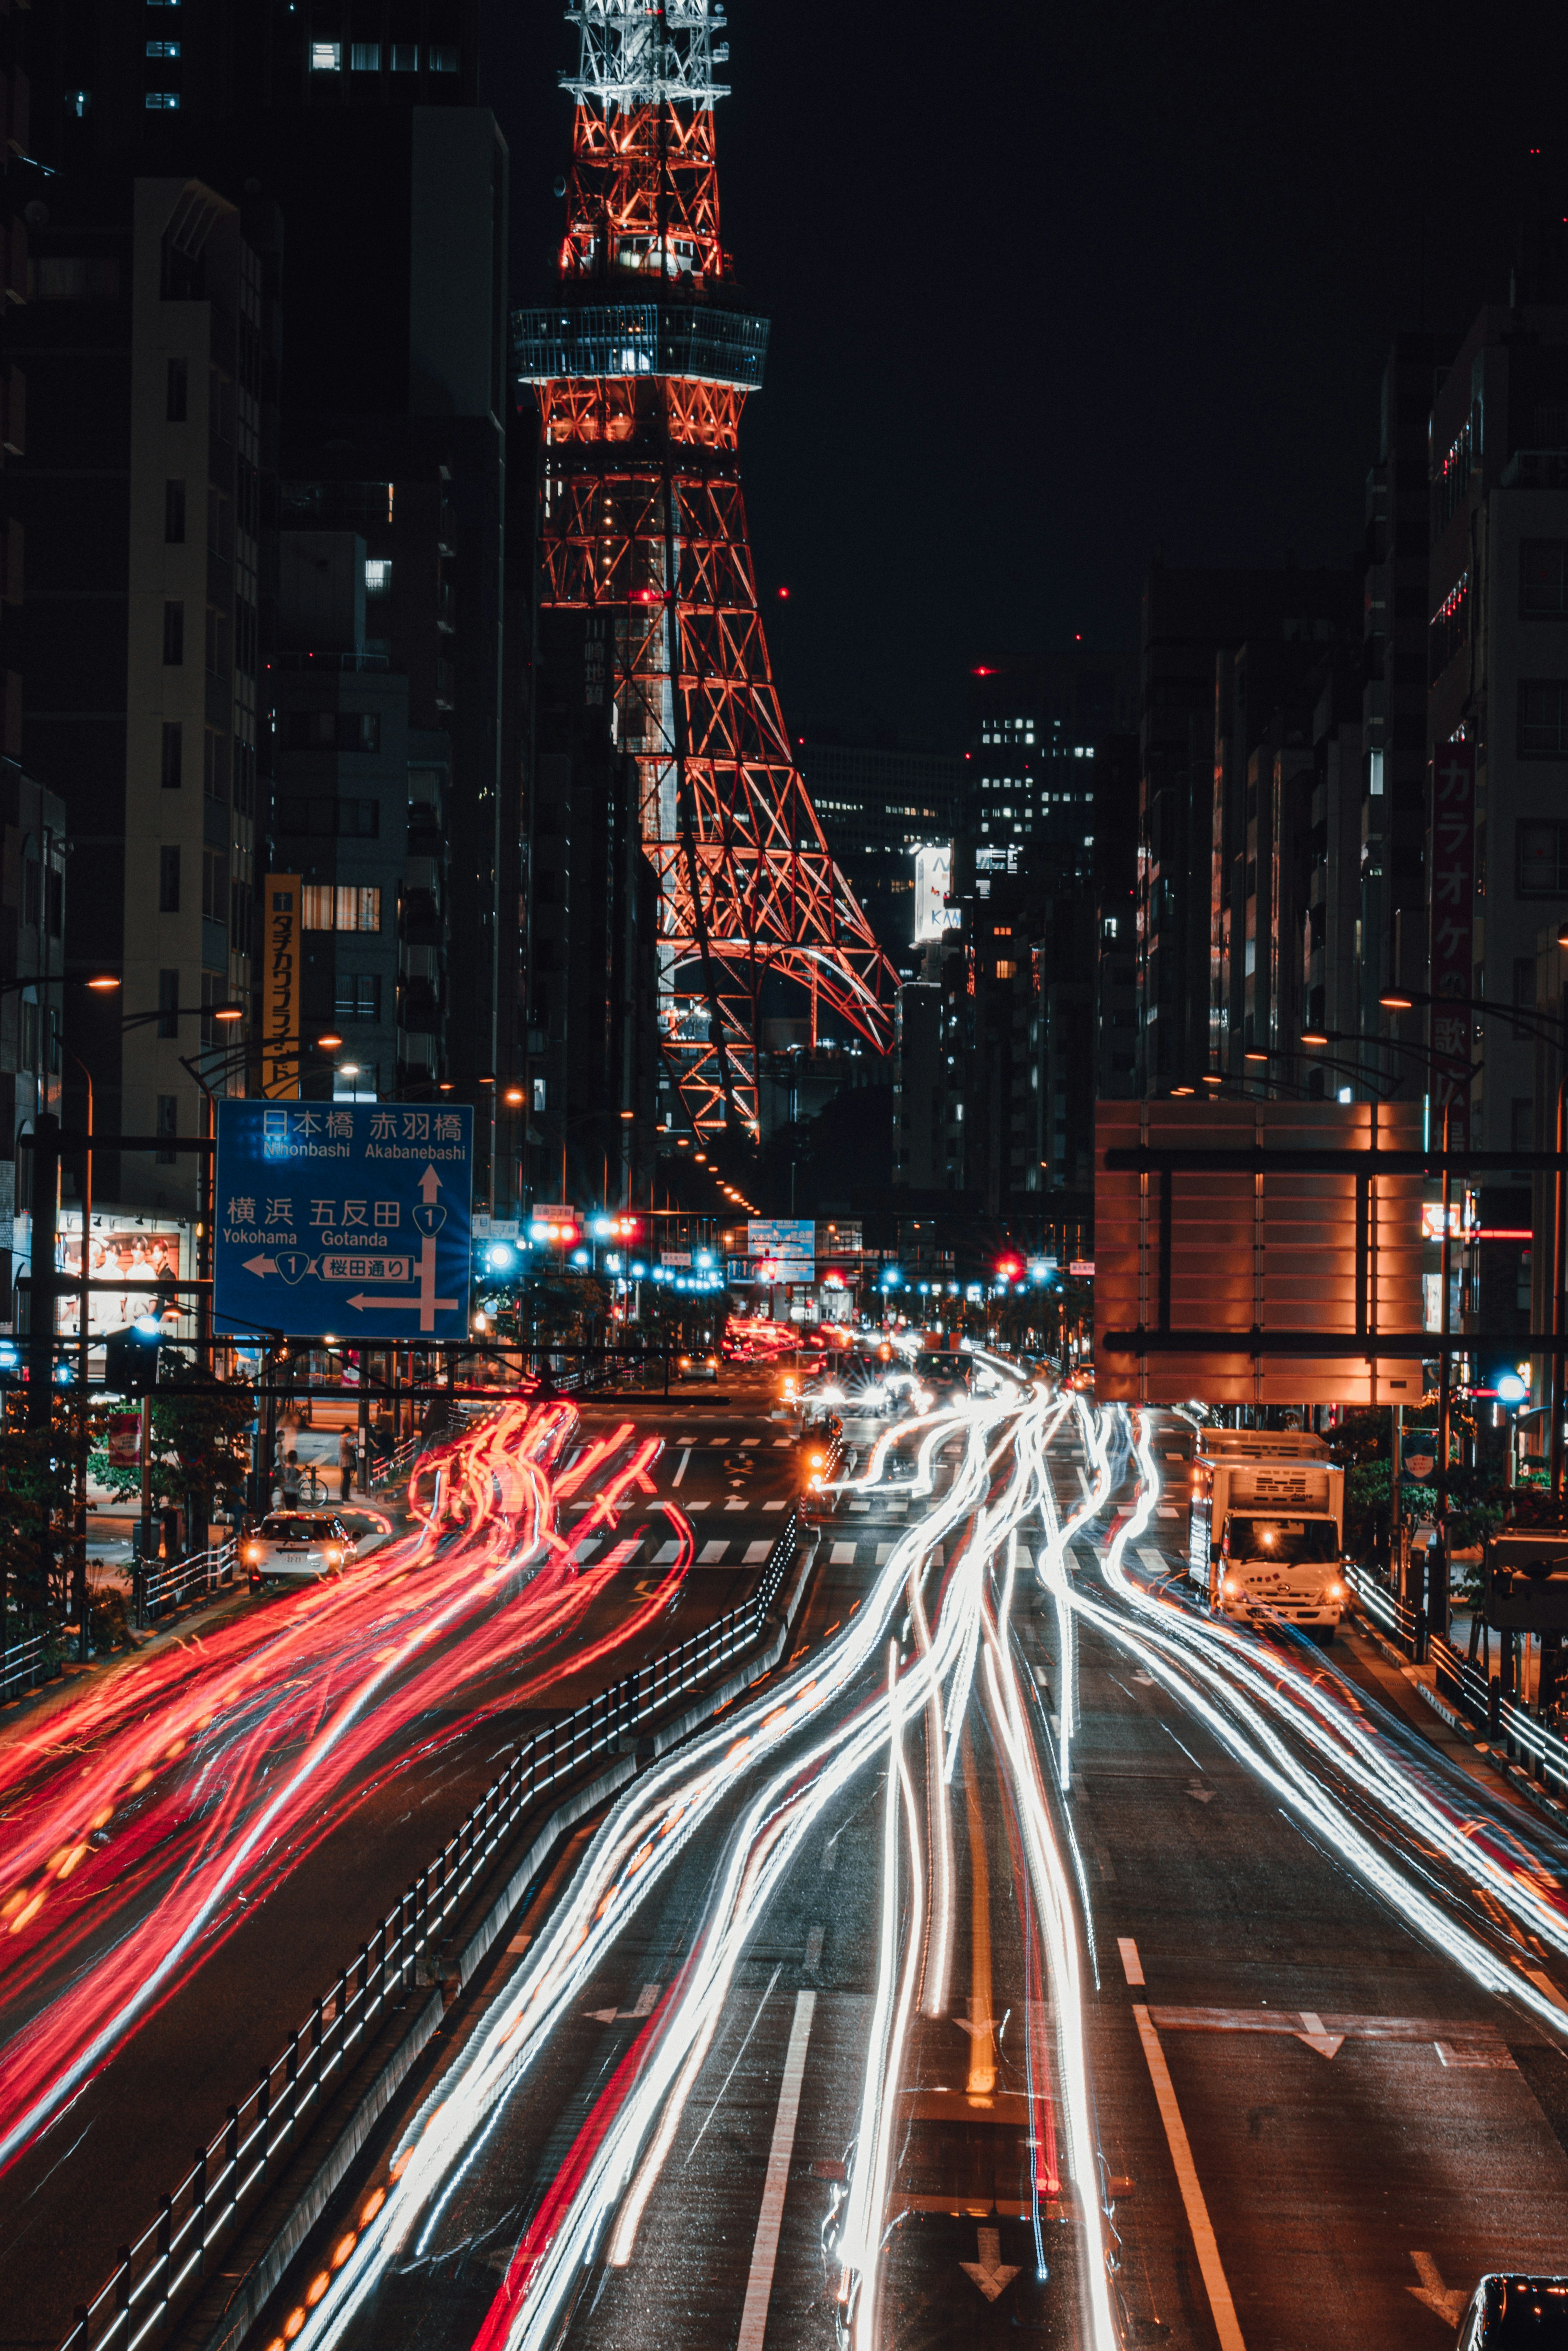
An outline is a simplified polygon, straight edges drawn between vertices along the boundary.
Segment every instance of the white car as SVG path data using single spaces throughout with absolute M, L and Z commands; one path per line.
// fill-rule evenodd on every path
M 357 1540 L 337 1517 L 316 1512 L 281 1511 L 272 1513 L 241 1540 L 240 1557 L 254 1592 L 270 1583 L 311 1583 L 343 1572 L 357 1557 Z

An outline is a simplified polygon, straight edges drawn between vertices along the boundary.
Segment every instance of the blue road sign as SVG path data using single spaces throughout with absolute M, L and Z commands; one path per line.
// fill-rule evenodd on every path
M 248 1099 L 218 1103 L 213 1319 L 219 1337 L 271 1330 L 295 1336 L 325 1335 L 358 1344 L 467 1337 L 471 1259 L 472 1113 L 472 1108 Z

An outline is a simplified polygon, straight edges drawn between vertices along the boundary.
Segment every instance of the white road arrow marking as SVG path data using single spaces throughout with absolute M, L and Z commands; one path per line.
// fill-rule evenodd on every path
M 998 2230 L 983 2228 L 977 2230 L 979 2260 L 974 2262 L 962 2262 L 959 2265 L 972 2280 L 988 2302 L 993 2302 L 1018 2273 L 1018 2266 L 1002 2264 L 1000 2261 L 1000 2233 Z
M 989 2018 L 976 2020 L 955 2016 L 950 2021 L 975 2039 L 992 2033 L 999 2020 Z
M 1214 1792 L 1196 1783 L 1190 1783 L 1186 1792 L 1189 1796 L 1205 1804 L 1214 1800 Z
M 1431 2255 L 1425 2252 L 1412 2251 L 1410 2256 L 1422 2283 L 1407 2290 L 1451 2328 L 1457 2325 L 1467 2298 L 1463 2291 L 1445 2289 L 1440 2272 Z
M 656 1982 L 642 1985 L 637 2002 L 628 2010 L 610 2008 L 587 2012 L 592 2020 L 606 2022 L 644 2019 L 651 2013 L 658 2001 L 661 1987 Z
M 1326 2059 L 1332 2060 L 1343 2044 L 1345 2035 L 1325 2032 L 1321 2018 L 1314 2012 L 1300 2011 L 1303 2030 L 1294 2035 Z

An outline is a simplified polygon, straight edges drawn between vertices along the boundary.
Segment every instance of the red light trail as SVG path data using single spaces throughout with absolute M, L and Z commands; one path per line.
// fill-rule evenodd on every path
M 409 1487 L 410 1506 L 425 1522 L 342 1576 L 238 1617 L 112 1675 L 0 1750 L 0 1796 L 7 1834 L 0 1875 L 0 1950 L 5 1950 L 7 2044 L 0 2059 L 0 2165 L 13 2161 L 139 2025 L 206 1961 L 253 1908 L 379 1787 L 496 1712 L 528 1703 L 638 1637 L 675 1598 L 694 1553 L 691 1522 L 667 1504 L 678 1552 L 655 1589 L 604 1637 L 552 1660 L 637 1547 L 626 1539 L 585 1568 L 580 1551 L 649 1495 L 659 1441 L 623 1425 L 595 1439 L 563 1470 L 578 1419 L 571 1405 L 517 1403 L 424 1457 Z M 591 1479 L 596 1499 L 571 1534 L 556 1531 L 556 1508 Z

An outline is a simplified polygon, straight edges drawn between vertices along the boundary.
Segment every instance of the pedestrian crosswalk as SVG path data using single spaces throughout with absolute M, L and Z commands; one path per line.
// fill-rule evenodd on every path
M 701 1541 L 692 1564 L 699 1567 L 761 1566 L 772 1554 L 776 1538 L 737 1535 L 733 1537 L 713 1536 Z M 879 1570 L 887 1565 L 894 1554 L 896 1541 L 868 1533 L 832 1538 L 826 1555 L 833 1567 Z M 640 1541 L 617 1562 L 621 1568 L 669 1567 L 680 1557 L 680 1542 L 659 1528 L 646 1530 Z M 588 1537 L 575 1548 L 574 1558 L 579 1567 L 605 1561 L 609 1550 L 628 1538 Z M 940 1547 L 934 1556 L 937 1565 L 942 1562 Z

